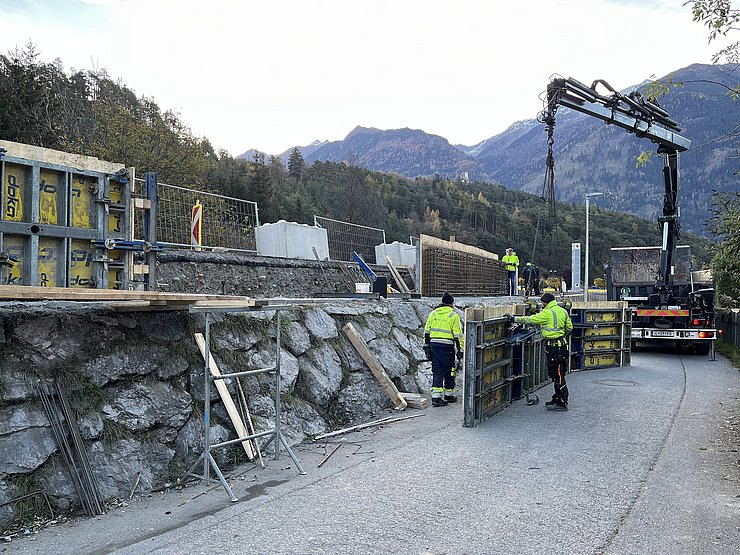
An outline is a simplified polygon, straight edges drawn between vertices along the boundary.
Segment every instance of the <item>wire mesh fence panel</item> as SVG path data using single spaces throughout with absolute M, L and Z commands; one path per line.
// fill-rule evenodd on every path
M 353 261 L 352 251 L 356 251 L 366 263 L 376 263 L 375 256 L 375 245 L 385 244 L 385 230 L 330 219 L 314 215 L 314 224 L 327 230 L 329 253 L 331 260 L 346 261 Z
M 202 206 L 201 229 L 202 247 L 206 249 L 217 248 L 256 252 L 256 229 L 259 225 L 258 208 L 255 202 L 174 186 L 158 182 L 157 242 L 182 247 L 191 247 L 191 221 L 193 208 L 198 201 Z M 135 229 L 138 237 L 144 237 L 144 214 L 137 214 Z M 137 183 L 137 190 L 143 190 L 143 185 Z

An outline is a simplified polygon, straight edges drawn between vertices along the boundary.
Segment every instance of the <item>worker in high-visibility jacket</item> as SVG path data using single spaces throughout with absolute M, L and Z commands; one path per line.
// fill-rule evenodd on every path
M 512 247 L 506 249 L 506 254 L 502 257 L 502 261 L 506 266 L 509 285 L 508 289 L 509 289 L 508 293 L 511 297 L 517 295 L 517 272 L 519 264 L 519 259 Z
M 444 406 L 457 401 L 454 391 L 455 387 L 455 359 L 462 360 L 464 349 L 464 340 L 462 326 L 460 318 L 453 308 L 454 298 L 449 292 L 445 292 L 441 300 L 441 304 L 430 313 L 426 321 L 424 333 L 425 340 L 424 349 L 427 359 L 432 361 L 432 406 Z
M 552 293 L 546 291 L 541 298 L 543 309 L 535 315 L 529 316 L 517 316 L 512 318 L 514 322 L 539 326 L 543 337 L 549 377 L 553 380 L 554 388 L 554 393 L 551 401 L 545 403 L 547 410 L 568 410 L 569 393 L 565 378 L 569 353 L 568 344 L 568 337 L 573 329 L 573 324 L 567 311 L 559 306 Z

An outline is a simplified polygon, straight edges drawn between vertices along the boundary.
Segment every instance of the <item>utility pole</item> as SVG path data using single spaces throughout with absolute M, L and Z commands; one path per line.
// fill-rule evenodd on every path
M 584 301 L 588 301 L 589 273 L 589 222 L 590 202 L 590 198 L 600 196 L 604 194 L 603 192 L 595 192 L 593 193 L 586 193 L 585 197 L 586 199 L 586 220 L 585 243 L 585 261 L 584 284 Z

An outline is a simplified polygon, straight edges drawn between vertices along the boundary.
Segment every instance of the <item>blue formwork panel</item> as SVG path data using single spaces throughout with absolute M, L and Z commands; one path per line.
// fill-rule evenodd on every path
M 585 370 L 601 368 L 618 367 L 628 365 L 630 360 L 630 324 L 625 318 L 625 308 L 587 308 L 571 309 L 571 319 L 573 323 L 573 331 L 570 338 L 570 370 Z
M 465 392 L 463 400 L 464 425 L 470 427 L 476 426 L 511 402 L 511 382 L 512 370 L 511 345 L 507 343 L 508 328 L 506 318 L 500 317 L 476 321 L 466 318 L 466 351 Z

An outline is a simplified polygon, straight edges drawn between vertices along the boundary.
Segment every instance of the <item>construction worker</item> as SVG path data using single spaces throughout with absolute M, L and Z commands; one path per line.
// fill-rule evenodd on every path
M 456 402 L 458 398 L 454 395 L 455 381 L 455 357 L 459 361 L 463 359 L 464 340 L 460 316 L 453 310 L 454 298 L 448 291 L 442 295 L 441 304 L 430 313 L 425 324 L 424 335 L 424 351 L 428 360 L 432 361 L 432 406 L 437 407 Z
M 540 295 L 539 287 L 540 275 L 540 271 L 538 267 L 533 265 L 531 262 L 527 262 L 521 273 L 525 283 L 525 293 L 528 297 L 531 294 L 538 296 Z
M 502 261 L 505 265 L 508 273 L 509 289 L 509 296 L 517 296 L 517 272 L 519 264 L 519 259 L 512 247 L 506 248 L 506 254 L 502 257 Z
M 554 384 L 554 393 L 551 401 L 545 403 L 547 410 L 557 410 L 568 411 L 569 392 L 565 381 L 566 365 L 569 354 L 567 339 L 573 329 L 573 325 L 567 311 L 558 305 L 554 295 L 548 291 L 541 296 L 542 310 L 533 316 L 507 316 L 510 320 L 527 325 L 536 325 L 540 326 L 545 345 L 548 373 Z

